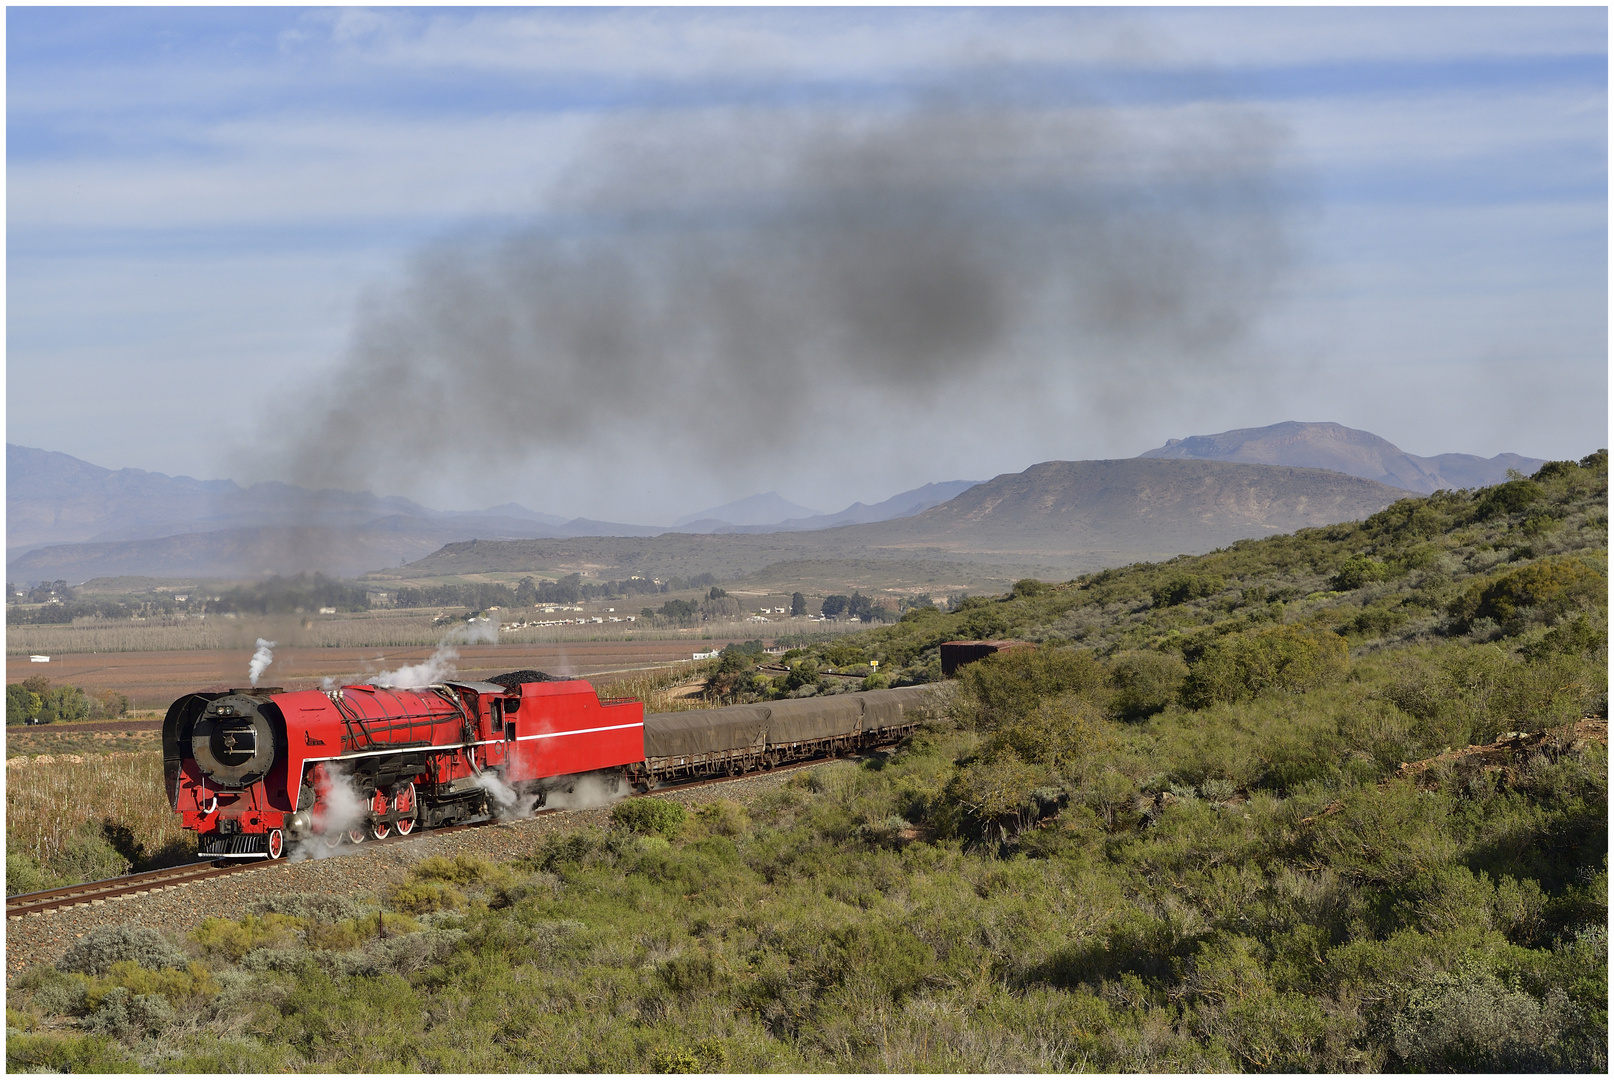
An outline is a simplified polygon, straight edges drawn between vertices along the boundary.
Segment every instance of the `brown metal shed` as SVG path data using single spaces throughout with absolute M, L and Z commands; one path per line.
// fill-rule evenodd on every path
M 960 667 L 997 653 L 1036 648 L 1031 642 L 1011 640 L 947 641 L 940 646 L 940 658 L 944 675 L 951 677 Z

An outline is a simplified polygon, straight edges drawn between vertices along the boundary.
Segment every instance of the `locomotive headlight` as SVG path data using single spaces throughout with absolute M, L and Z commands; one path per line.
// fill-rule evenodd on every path
M 252 699 L 243 696 L 226 698 L 211 703 L 191 729 L 192 754 L 202 772 L 216 785 L 229 788 L 243 787 L 255 782 L 267 774 L 275 759 L 273 732 L 269 719 Z

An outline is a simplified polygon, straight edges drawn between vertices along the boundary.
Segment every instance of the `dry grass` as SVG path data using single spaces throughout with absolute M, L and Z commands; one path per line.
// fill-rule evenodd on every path
M 7 727 L 5 740 L 7 757 L 68 754 L 87 755 L 119 754 L 144 751 L 155 752 L 160 751 L 160 731 L 112 731 L 66 730 L 55 725 L 28 726 L 12 725 Z M 158 714 L 150 718 L 163 719 Z
M 173 846 L 195 850 L 195 836 L 180 827 L 180 817 L 169 806 L 163 791 L 162 760 L 158 751 L 111 755 L 51 755 L 7 759 L 6 809 L 7 851 L 27 855 L 40 864 L 54 863 L 87 822 L 125 827 L 147 854 Z

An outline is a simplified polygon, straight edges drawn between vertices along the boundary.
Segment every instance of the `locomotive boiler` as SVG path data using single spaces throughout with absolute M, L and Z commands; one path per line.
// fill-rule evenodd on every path
M 188 694 L 170 705 L 163 728 L 164 776 L 169 800 L 187 829 L 196 831 L 201 858 L 281 858 L 298 843 L 317 852 L 480 817 L 502 809 L 542 805 L 550 791 L 572 787 L 583 774 L 600 777 L 608 790 L 630 785 L 639 792 L 676 779 L 726 775 L 893 742 L 910 732 L 929 703 L 930 690 L 918 687 L 646 716 L 637 699 L 601 699 L 585 680 L 550 681 L 539 672 L 518 672 L 486 682 L 447 682 L 409 691 L 359 684 L 328 690 L 239 689 Z

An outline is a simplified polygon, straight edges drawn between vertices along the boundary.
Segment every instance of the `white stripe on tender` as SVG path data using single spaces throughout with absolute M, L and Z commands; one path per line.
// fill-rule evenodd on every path
M 581 729 L 537 734 L 518 737 L 516 741 L 524 741 L 574 735 L 620 730 L 631 728 L 642 728 L 644 723 L 640 722 L 587 729 Z

